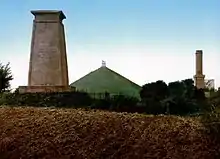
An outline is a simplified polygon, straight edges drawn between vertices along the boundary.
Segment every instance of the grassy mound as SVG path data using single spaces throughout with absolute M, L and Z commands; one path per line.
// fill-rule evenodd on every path
M 130 158 L 174 158 L 178 159 L 185 158 L 189 159 L 194 158 L 202 159 L 203 158 L 216 158 L 219 152 L 219 148 L 209 135 L 205 134 L 205 129 L 201 123 L 195 119 L 170 116 L 148 116 L 133 114 L 114 113 L 99 111 L 88 111 L 73 109 L 55 109 L 33 108 L 1 108 L 0 109 L 0 159 L 9 158 L 46 158 L 50 159 L 63 158 L 80 158 L 110 158 L 114 159 L 121 158 L 125 159 Z

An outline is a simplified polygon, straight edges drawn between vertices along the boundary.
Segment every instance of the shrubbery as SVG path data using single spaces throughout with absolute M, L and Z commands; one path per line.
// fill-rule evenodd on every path
M 201 121 L 206 129 L 208 135 L 211 134 L 212 140 L 217 141 L 220 143 L 220 113 L 218 112 L 212 111 L 214 112 L 205 113 L 200 116 L 201 120 Z
M 0 103 L 0 105 L 23 106 L 27 106 L 46 107 L 84 107 L 90 105 L 92 102 L 92 100 L 88 94 L 84 92 L 51 92 L 49 93 L 22 93 L 24 94 L 16 93 L 5 93 L 1 94 Z
M 168 85 L 162 81 L 158 81 L 153 83 L 149 83 L 143 86 L 140 93 L 141 101 L 134 97 L 125 96 L 121 95 L 110 95 L 106 92 L 102 98 L 95 98 L 91 96 L 85 92 L 73 91 L 67 92 L 33 93 L 28 93 L 20 94 L 19 92 L 11 93 L 7 92 L 1 94 L 0 99 L 0 105 L 25 106 L 48 107 L 59 107 L 86 108 L 108 110 L 112 111 L 121 112 L 137 113 L 158 114 L 188 115 L 198 113 L 210 111 L 209 109 L 210 107 L 206 98 L 203 90 L 197 90 L 193 84 L 193 80 L 185 80 L 178 82 L 180 81 L 169 83 Z
M 213 94 L 212 101 L 208 100 L 205 96 L 204 90 L 198 90 L 194 85 L 192 79 L 188 79 L 180 81 L 172 82 L 168 84 L 162 81 L 158 81 L 146 84 L 142 88 L 140 92 L 141 101 L 134 97 L 125 96 L 121 95 L 111 95 L 107 92 L 103 93 L 103 95 L 98 98 L 89 94 L 85 92 L 74 91 L 68 92 L 29 93 L 21 94 L 17 91 L 13 93 L 5 92 L 0 94 L 0 105 L 25 106 L 48 107 L 68 107 L 77 108 L 81 107 L 85 108 L 108 110 L 112 111 L 121 112 L 155 114 L 187 115 L 198 114 L 206 112 L 211 112 L 213 109 L 219 102 L 218 98 L 218 94 Z
M 209 111 L 210 107 L 210 106 L 206 97 L 205 98 L 204 90 L 196 88 L 192 79 L 187 79 L 185 80 L 172 82 L 167 85 L 166 83 L 162 81 L 158 81 L 146 84 L 142 87 L 140 94 L 142 101 L 142 103 L 146 109 L 146 112 L 150 114 L 163 114 L 182 115 L 186 115 L 193 114 L 206 111 Z
M 144 111 L 140 112 L 138 109 L 137 103 L 140 101 L 138 99 L 134 97 L 130 97 L 121 95 L 116 95 L 102 99 L 94 99 L 94 101 L 91 107 L 92 108 L 98 109 L 111 110 L 109 111 L 123 112 L 136 113 L 134 112 L 144 113 Z
M 21 94 L 17 92 L 13 93 L 2 93 L 0 96 L 0 105 L 19 106 L 24 106 L 45 107 L 64 107 L 81 108 L 85 108 L 98 109 L 115 111 L 120 112 L 136 112 L 136 106 L 138 101 L 139 100 L 133 97 L 128 97 L 120 95 L 111 96 L 107 96 L 104 98 L 99 99 L 95 98 L 93 98 L 86 93 L 86 92 L 73 91 L 71 92 L 61 92 L 39 93 L 25 93 Z
M 210 94 L 208 101 L 208 102 L 210 106 L 210 111 L 208 111 L 200 116 L 202 122 L 208 131 L 207 133 L 210 134 L 212 134 L 213 140 L 217 140 L 220 144 L 220 89 L 219 89 L 216 91 L 212 90 L 209 92 Z

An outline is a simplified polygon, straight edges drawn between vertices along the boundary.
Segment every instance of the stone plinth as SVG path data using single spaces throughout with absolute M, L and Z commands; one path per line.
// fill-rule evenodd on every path
M 71 87 L 66 86 L 68 87 L 64 86 L 20 86 L 19 88 L 19 92 L 22 93 L 29 93 L 44 92 L 64 92 L 72 90 L 69 88 Z
M 204 78 L 205 80 L 205 75 L 195 75 L 194 78 L 195 82 L 195 86 L 199 89 L 204 89 L 205 87 L 205 82 Z
M 66 47 L 65 38 L 64 27 L 61 21 L 66 18 L 62 11 L 53 11 L 39 10 L 37 11 L 30 11 L 35 17 L 33 24 L 31 48 L 29 67 L 28 81 L 28 85 L 24 90 L 24 86 L 20 87 L 21 92 L 25 91 L 32 92 L 42 92 L 48 89 L 52 91 L 62 91 L 68 89 L 69 85 L 68 74 L 67 62 Z

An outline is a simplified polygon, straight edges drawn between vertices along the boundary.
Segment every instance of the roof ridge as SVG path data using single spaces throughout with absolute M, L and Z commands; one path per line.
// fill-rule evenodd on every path
M 97 71 L 101 69 L 105 69 L 104 68 L 113 73 L 120 77 L 125 79 L 126 80 L 130 83 L 138 87 L 142 87 L 141 86 L 137 84 L 125 77 L 115 71 L 114 71 L 106 66 L 104 67 L 102 66 L 97 69 L 93 71 L 92 71 L 89 73 L 82 77 L 70 84 L 71 86 L 74 82 L 75 83 L 88 76 Z
M 141 86 L 140 86 L 122 75 L 115 71 L 105 66 L 102 66 L 90 72 L 89 73 L 70 84 L 70 86 L 74 86 L 75 87 L 79 90 L 86 90 L 91 93 L 103 92 L 104 90 L 111 93 L 120 93 L 120 92 L 125 95 L 132 96 L 134 96 L 138 98 L 140 97 L 140 94 L 139 93 L 141 89 Z
M 114 71 L 111 69 L 105 66 L 105 68 L 106 68 L 113 73 L 125 79 L 132 84 L 136 85 L 137 87 L 141 87 L 141 86 L 135 83 L 127 78 L 120 74 L 115 71 Z
M 97 71 L 98 71 L 99 68 L 95 70 L 90 72 L 87 74 L 83 76 L 77 80 L 71 83 L 70 85 L 72 85 L 72 84 L 77 82 L 84 78 Z

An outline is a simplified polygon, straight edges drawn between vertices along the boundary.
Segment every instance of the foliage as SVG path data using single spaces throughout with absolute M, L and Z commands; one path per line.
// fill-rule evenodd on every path
M 128 96 L 120 95 L 111 95 L 107 92 L 98 98 L 84 92 L 76 91 L 67 92 L 41 93 L 31 93 L 19 94 L 18 90 L 13 93 L 1 94 L 0 99 L 0 105 L 32 106 L 51 107 L 51 106 L 58 107 L 72 107 L 74 108 L 85 107 L 93 109 L 99 109 L 120 112 L 138 113 L 157 114 L 189 115 L 196 114 L 204 112 L 211 112 L 216 106 L 220 102 L 219 98 L 219 92 L 211 94 L 213 95 L 208 99 L 205 97 L 204 90 L 198 89 L 195 87 L 192 79 L 184 79 L 186 80 L 172 82 L 167 85 L 166 83 L 160 80 L 152 83 L 145 84 L 140 91 L 141 103 L 138 98 Z
M 211 133 L 214 141 L 215 140 L 216 140 L 220 142 L 220 89 L 216 90 L 218 91 L 212 90 L 208 90 L 210 91 L 210 95 L 208 99 L 208 101 L 210 105 L 210 111 L 209 111 L 205 113 L 201 116 L 201 119 L 204 124 L 204 125 L 208 131 L 208 133 Z
M 120 95 L 109 96 L 108 93 L 105 93 L 105 97 L 103 99 L 101 98 L 92 98 L 88 93 L 79 91 L 63 92 L 39 93 L 26 93 L 20 94 L 20 93 L 16 91 L 13 93 L 4 93 L 0 94 L 0 105 L 22 106 L 48 107 L 61 107 L 84 108 L 86 107 L 94 109 L 98 109 L 115 111 L 120 112 L 136 112 L 136 106 L 139 100 L 137 98 L 133 97 L 126 96 Z
M 146 84 L 143 86 L 141 91 L 140 92 L 140 97 L 145 99 L 152 99 L 152 98 L 156 100 L 161 100 L 165 98 L 166 98 L 166 97 L 168 93 L 168 89 L 166 83 L 162 81 L 158 81 L 156 82 L 151 83 L 147 84 Z
M 4 66 L 1 62 L 0 65 L 0 93 L 7 91 L 10 89 L 10 81 L 14 79 L 13 78 L 10 66 L 9 67 L 9 63 L 5 65 Z
M 117 95 L 113 96 L 110 109 L 111 110 L 119 112 L 134 112 L 136 111 L 132 108 L 135 108 L 139 100 L 137 98 L 133 97 L 128 97 L 121 95 Z
M 165 82 L 161 81 L 145 84 L 142 88 L 140 95 L 144 104 L 146 108 L 147 113 L 158 114 L 167 114 L 186 115 L 198 112 L 207 110 L 209 108 L 207 103 L 207 99 L 206 98 L 203 90 L 198 90 L 194 85 L 194 83 L 192 79 L 184 79 L 186 80 L 172 82 L 167 85 Z
M 57 107 L 84 107 L 89 105 L 92 101 L 92 100 L 88 94 L 84 92 L 79 92 L 75 91 L 77 92 L 61 92 L 41 93 L 23 93 L 21 94 L 17 92 L 13 93 L 1 94 L 0 101 L 0 105 L 22 106 L 27 106 L 46 107 L 52 107 L 50 106 Z
M 91 108 L 96 109 L 109 110 L 119 112 L 128 112 L 133 113 L 138 112 L 137 108 L 137 104 L 139 100 L 137 98 L 128 96 L 120 95 L 116 95 L 112 96 L 106 96 L 106 98 L 102 99 L 94 99 L 93 103 L 91 107 Z M 144 111 L 140 112 L 143 113 L 143 112 Z
M 220 90 L 218 90 L 216 91 L 211 93 L 209 99 L 209 103 L 211 104 L 212 108 L 212 110 L 219 109 L 220 109 Z
M 165 82 L 161 81 L 156 81 L 156 82 L 145 84 L 140 92 L 140 96 L 145 107 L 145 112 L 151 114 L 163 114 L 165 112 L 164 109 L 163 105 L 161 104 L 161 100 L 162 101 L 167 98 L 168 94 L 168 88 Z
M 220 143 L 220 112 L 213 110 L 215 111 L 209 112 L 207 112 L 200 116 L 201 120 L 203 124 L 206 129 L 206 132 L 209 136 L 209 133 L 212 140 L 217 142 Z
M 219 158 L 219 143 L 210 139 L 210 134 L 204 133 L 204 129 L 199 120 L 187 118 L 170 116 L 149 116 L 134 114 L 114 113 L 99 111 L 86 111 L 79 109 L 66 109 L 32 108 L 0 108 L 0 154 L 1 158 L 51 158 L 55 159 L 62 158 L 122 158 L 126 159 L 141 158 L 170 158 L 174 159 L 191 158 L 199 159 L 206 158 Z

